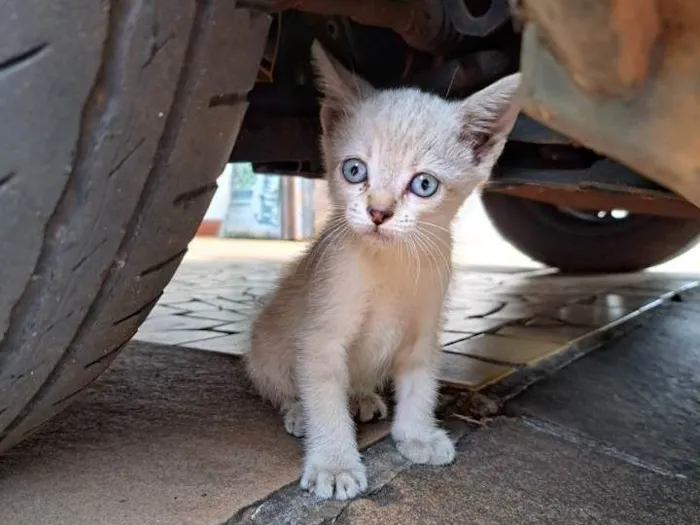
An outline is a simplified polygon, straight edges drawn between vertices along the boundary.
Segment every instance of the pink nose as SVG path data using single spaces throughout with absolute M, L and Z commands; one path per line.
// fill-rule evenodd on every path
M 393 211 L 386 209 L 381 209 L 370 207 L 367 208 L 367 211 L 371 218 L 373 223 L 378 226 L 382 224 L 388 220 L 394 215 Z

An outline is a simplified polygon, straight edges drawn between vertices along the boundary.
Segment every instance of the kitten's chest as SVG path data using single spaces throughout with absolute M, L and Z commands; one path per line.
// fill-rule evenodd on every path
M 415 322 L 414 316 L 422 316 L 434 310 L 439 310 L 444 300 L 445 291 L 449 283 L 449 275 L 439 271 L 432 267 L 395 264 L 397 265 L 378 265 L 368 268 L 364 279 L 367 284 L 365 290 L 367 303 L 377 316 L 381 316 L 381 311 L 389 312 Z
M 444 298 L 441 285 L 429 276 L 406 272 L 402 273 L 398 271 L 374 274 L 368 281 L 368 285 L 365 290 L 365 300 L 364 325 L 367 334 L 373 341 L 375 346 L 399 346 L 416 338 L 421 333 L 435 328 L 441 315 Z
M 385 296 L 381 299 L 368 302 L 352 348 L 350 352 L 349 368 L 354 382 L 382 382 L 379 378 L 386 377 L 391 365 L 400 349 L 410 343 L 411 335 L 411 323 L 405 312 L 399 309 L 396 304 Z
M 423 265 L 411 265 L 394 254 L 380 254 L 357 252 L 349 252 L 344 260 L 344 268 L 337 276 L 336 282 L 347 290 L 349 295 L 353 297 L 353 307 L 362 310 L 356 312 L 362 320 L 358 335 L 365 343 L 374 348 L 396 347 L 435 327 L 439 321 L 444 300 L 444 292 L 449 282 L 449 275 L 441 274 L 434 268 Z
M 376 282 L 367 289 L 363 320 L 358 329 L 355 343 L 351 349 L 349 365 L 353 382 L 371 381 L 375 378 L 386 377 L 394 363 L 404 351 L 409 351 L 420 338 L 437 330 L 440 312 L 436 303 L 429 304 L 422 302 L 420 296 L 391 286 L 391 281 Z
M 385 376 L 403 349 L 409 349 L 420 337 L 436 332 L 441 315 L 443 299 L 442 286 L 428 273 L 417 273 L 408 268 L 388 264 L 380 259 L 360 260 L 355 259 L 350 273 L 355 279 L 346 279 L 346 284 L 352 281 L 358 302 L 353 304 L 361 309 L 361 322 L 356 328 L 356 336 L 350 352 L 349 368 L 354 382 Z

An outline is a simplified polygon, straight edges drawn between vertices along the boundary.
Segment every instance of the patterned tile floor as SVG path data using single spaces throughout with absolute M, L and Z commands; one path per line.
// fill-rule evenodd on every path
M 452 284 L 450 306 L 441 340 L 443 347 L 442 380 L 451 386 L 473 390 L 480 390 L 520 370 L 544 363 L 575 346 L 592 345 L 607 331 L 668 299 L 676 292 L 697 285 L 699 277 L 674 274 L 652 273 L 595 277 L 563 276 L 548 270 L 532 268 L 505 268 L 465 267 L 457 270 Z M 250 321 L 256 310 L 256 302 L 273 287 L 283 262 L 301 249 L 287 245 L 278 251 L 279 243 L 228 241 L 227 248 L 236 257 L 229 257 L 200 242 L 197 252 L 187 258 L 136 336 L 138 340 L 239 355 L 245 351 Z

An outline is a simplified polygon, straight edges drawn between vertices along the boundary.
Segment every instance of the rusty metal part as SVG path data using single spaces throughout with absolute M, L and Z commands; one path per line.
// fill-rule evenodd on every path
M 509 9 L 508 0 L 488 0 L 489 4 L 485 12 L 480 15 L 473 15 L 469 5 L 473 3 L 473 0 L 442 0 L 445 11 L 448 17 L 457 31 L 462 35 L 474 37 L 482 37 L 487 36 L 505 24 L 509 17 Z
M 280 17 L 276 17 L 270 29 L 256 79 L 256 83 L 272 83 L 274 80 L 274 72 L 279 50 L 281 26 L 282 21 Z
M 509 56 L 497 50 L 480 50 L 440 63 L 429 69 L 425 68 L 412 71 L 407 67 L 408 71 L 401 79 L 397 79 L 396 85 L 407 85 L 420 87 L 422 90 L 432 92 L 448 99 L 460 99 L 472 94 L 480 87 L 493 82 L 504 76 L 510 64 Z
M 522 113 L 521 113 L 516 120 L 515 124 L 509 136 L 509 140 L 519 142 L 541 144 L 555 144 L 576 146 L 576 143 L 568 137 L 557 132 Z
M 632 53 L 633 67 L 620 62 L 635 49 L 643 56 L 655 24 L 628 11 L 629 19 L 612 12 L 611 6 L 624 4 L 610 0 L 587 0 L 587 10 L 575 9 L 581 2 L 569 0 L 523 0 L 530 20 L 524 34 L 521 65 L 523 76 L 524 110 L 531 116 L 585 145 L 632 167 L 639 172 L 670 188 L 700 207 L 700 70 L 700 2 L 673 0 L 653 2 L 634 0 L 624 6 L 631 10 L 641 9 L 650 18 L 655 5 L 661 29 L 656 45 L 648 54 L 652 55 L 650 69 L 645 71 L 645 60 Z M 596 86 L 604 77 L 592 70 L 597 63 L 610 77 L 617 78 L 617 87 L 636 86 L 619 96 L 600 97 L 580 86 Z M 555 6 L 560 26 L 569 31 L 551 30 L 556 24 L 542 8 L 543 4 Z M 604 57 L 611 65 L 599 63 L 573 60 L 571 57 Z M 598 32 L 619 37 L 587 40 L 581 35 Z M 641 36 L 634 20 L 643 20 L 650 34 Z M 616 48 L 620 42 L 628 50 L 622 53 Z M 607 20 L 599 16 L 605 12 L 612 14 Z
M 599 159 L 588 165 L 575 168 L 558 167 L 544 168 L 529 168 L 505 165 L 498 165 L 494 171 L 490 181 L 485 185 L 485 190 L 524 198 L 554 205 L 559 207 L 582 210 L 609 211 L 616 209 L 623 209 L 635 214 L 664 216 L 688 219 L 700 219 L 700 209 L 672 192 L 668 189 L 609 159 Z
M 230 162 L 245 162 L 264 163 L 281 162 L 286 164 L 304 162 L 310 162 L 315 168 L 316 173 L 321 174 L 322 170 L 318 148 L 318 138 L 320 133 L 318 117 L 307 118 L 257 115 L 253 114 L 246 116 L 237 140 L 230 157 Z M 273 143 L 274 147 L 269 146 Z
M 537 157 L 529 160 L 522 157 L 522 149 L 518 148 L 515 152 L 515 160 L 511 154 L 514 144 L 510 141 L 491 176 L 494 180 L 520 183 L 559 184 L 572 184 L 582 186 L 596 186 L 619 192 L 630 190 L 651 190 L 671 194 L 670 190 L 644 177 L 624 166 L 608 159 L 596 159 L 595 154 L 586 154 L 587 150 L 579 150 L 548 144 L 539 148 Z M 517 159 L 516 164 L 511 163 Z
M 272 7 L 274 11 L 294 10 L 329 16 L 344 16 L 360 24 L 391 29 L 401 36 L 409 45 L 421 51 L 434 52 L 445 47 L 445 26 L 440 12 L 434 9 L 427 10 L 431 7 L 431 2 L 410 3 L 399 2 L 395 0 L 272 0 Z
M 526 18 L 537 26 L 538 33 L 550 46 L 552 53 L 567 68 L 573 81 L 582 89 L 597 95 L 624 95 L 642 84 L 648 74 L 652 58 L 652 50 L 658 39 L 661 25 L 655 0 L 536 0 L 524 2 Z
M 673 194 L 656 190 L 642 189 L 628 189 L 623 191 L 599 186 L 588 186 L 576 184 L 547 184 L 531 182 L 496 181 L 488 181 L 482 188 L 485 191 L 499 193 L 578 210 L 608 211 L 622 209 L 635 214 L 653 215 L 687 219 L 700 220 L 700 208 Z

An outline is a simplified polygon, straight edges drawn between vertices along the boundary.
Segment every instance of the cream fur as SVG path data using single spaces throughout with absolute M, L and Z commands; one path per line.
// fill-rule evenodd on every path
M 434 419 L 438 387 L 439 333 L 445 298 L 451 274 L 451 222 L 465 198 L 488 176 L 517 114 L 512 108 L 519 77 L 508 77 L 462 102 L 449 102 L 413 89 L 379 91 L 343 68 L 315 44 L 314 56 L 324 94 L 321 115 L 324 131 L 323 146 L 333 212 L 326 228 L 305 256 L 291 265 L 253 325 L 251 347 L 246 358 L 249 375 L 262 396 L 280 408 L 288 432 L 306 439 L 306 456 L 301 485 L 322 498 L 351 499 L 367 487 L 367 479 L 356 444 L 353 414 L 362 421 L 386 416 L 387 408 L 377 391 L 390 380 L 394 385 L 396 408 L 391 434 L 399 451 L 413 462 L 438 465 L 452 462 L 455 453 L 452 442 Z M 412 177 L 419 172 L 433 173 L 442 183 L 436 195 L 423 199 L 405 191 Z M 367 184 L 348 184 L 339 170 L 343 160 L 351 157 L 363 159 L 370 174 Z M 370 204 L 392 207 L 395 215 L 376 230 L 365 208 Z M 477 157 L 472 146 L 483 143 L 483 133 L 489 138 Z

